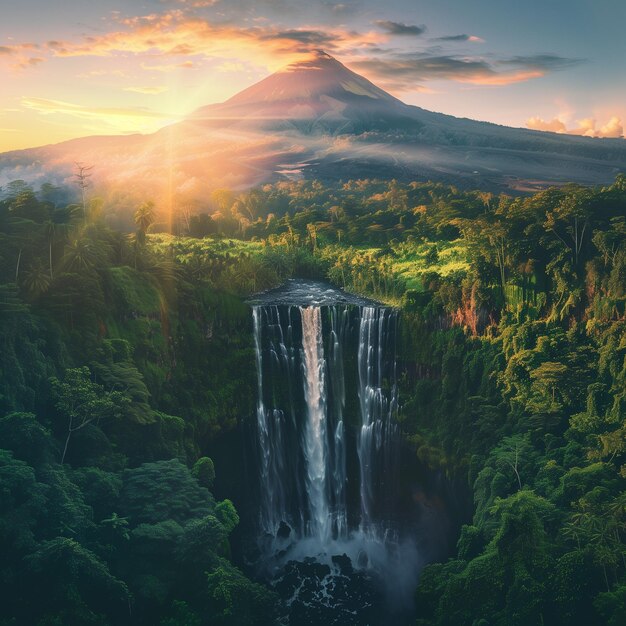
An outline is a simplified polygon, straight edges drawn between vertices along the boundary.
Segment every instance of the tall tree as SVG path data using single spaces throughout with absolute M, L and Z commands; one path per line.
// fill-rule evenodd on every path
M 75 181 L 81 192 L 81 200 L 83 212 L 83 216 L 85 223 L 87 220 L 86 197 L 86 191 L 90 184 L 89 180 L 92 175 L 93 165 L 86 165 L 80 161 L 75 163 L 76 170 L 75 177 Z

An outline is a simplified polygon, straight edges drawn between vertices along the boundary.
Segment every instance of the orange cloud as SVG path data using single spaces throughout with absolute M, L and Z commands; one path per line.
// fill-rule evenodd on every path
M 622 120 L 618 116 L 613 116 L 606 125 L 602 126 L 599 132 L 602 133 L 599 135 L 603 137 L 618 138 L 624 136 L 624 128 Z
M 99 56 L 111 56 L 122 53 L 142 55 L 236 58 L 249 57 L 259 64 L 271 68 L 291 62 L 314 49 L 319 48 L 337 52 L 351 50 L 385 41 L 386 35 L 379 33 L 357 33 L 341 27 L 320 29 L 316 28 L 301 28 L 285 29 L 268 25 L 241 28 L 232 25 L 212 23 L 206 20 L 187 16 L 179 11 L 122 19 L 119 23 L 127 28 L 102 35 L 85 37 L 81 42 L 57 41 L 49 42 L 48 47 L 52 55 L 58 57 Z
M 521 71 L 497 74 L 481 74 L 474 76 L 460 76 L 456 78 L 457 81 L 467 83 L 478 85 L 495 86 L 503 86 L 527 81 L 545 76 L 545 72 L 538 70 L 533 70 L 529 71 Z
M 597 128 L 597 123 L 595 118 L 584 118 L 576 121 L 577 127 L 568 129 L 564 121 L 558 118 L 554 118 L 547 121 L 539 117 L 532 117 L 527 120 L 526 124 L 528 128 L 535 130 L 582 136 L 604 138 L 620 138 L 624 136 L 624 129 L 622 120 L 617 116 L 612 116 L 608 122 L 599 128 Z
M 44 58 L 40 57 L 29 57 L 18 63 L 15 67 L 23 69 L 30 67 L 34 67 L 44 62 Z
M 14 45 L 0 45 L 0 55 L 17 55 L 22 54 L 26 51 L 30 51 L 39 49 L 41 47 L 37 44 L 33 43 L 21 43 Z
M 567 131 L 566 125 L 558 117 L 548 121 L 536 116 L 528 119 L 526 123 L 527 127 L 534 130 L 554 132 L 557 133 L 566 133 Z
M 4 45 L 0 46 L 0 59 L 5 58 L 10 60 L 10 68 L 20 70 L 37 66 L 43 62 L 44 58 L 40 56 L 32 57 L 33 51 L 40 51 L 40 46 L 35 43 L 21 43 L 14 45 Z

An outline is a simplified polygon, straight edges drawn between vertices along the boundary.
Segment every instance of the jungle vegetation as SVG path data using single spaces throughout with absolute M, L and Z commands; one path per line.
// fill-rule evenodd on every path
M 243 298 L 293 276 L 320 278 L 402 308 L 400 341 L 401 425 L 406 442 L 427 465 L 464 483 L 473 496 L 473 510 L 448 561 L 426 566 L 416 591 L 418 625 L 474 626 L 624 624 L 626 611 L 626 177 L 620 174 L 612 185 L 596 189 L 569 185 L 522 197 L 460 191 L 442 184 L 360 180 L 325 186 L 316 181 L 281 182 L 236 196 L 226 189 L 213 192 L 202 215 L 176 214 L 174 234 L 159 233 L 160 212 L 148 201 L 136 209 L 134 234 L 110 230 L 96 200 L 76 205 L 55 204 L 53 187 L 34 190 L 18 180 L 5 188 L 0 207 L 0 543 L 3 600 L 0 625 L 149 624 L 271 624 L 277 610 L 275 594 L 247 578 L 233 563 L 229 537 L 240 520 L 227 492 L 221 501 L 212 495 L 221 478 L 207 450 L 254 413 L 255 379 L 249 313 Z

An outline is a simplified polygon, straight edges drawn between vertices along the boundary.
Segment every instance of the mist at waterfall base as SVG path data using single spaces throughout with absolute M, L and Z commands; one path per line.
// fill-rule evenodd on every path
M 396 351 L 398 315 L 395 310 L 312 281 L 290 281 L 284 288 L 265 294 L 252 305 L 258 383 L 256 421 L 254 425 L 254 477 L 257 483 L 255 551 L 249 556 L 259 576 L 269 582 L 284 600 L 286 624 L 363 624 L 402 623 L 410 618 L 418 574 L 437 540 L 437 515 L 414 494 L 414 486 L 402 470 L 404 454 L 396 418 L 398 406 Z

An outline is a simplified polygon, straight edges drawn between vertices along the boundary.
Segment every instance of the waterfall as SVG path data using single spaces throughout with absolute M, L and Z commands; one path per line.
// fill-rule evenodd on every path
M 305 449 L 307 464 L 307 488 L 311 518 L 309 525 L 309 533 L 324 540 L 328 537 L 329 525 L 329 508 L 326 487 L 327 444 L 326 421 L 326 382 L 322 332 L 321 312 L 319 307 L 301 307 L 303 367 L 304 377 L 304 395 L 307 407 L 307 416 L 305 432 Z
M 335 536 L 342 538 L 347 537 L 348 527 L 346 491 L 347 477 L 347 470 L 346 431 L 343 419 L 343 414 L 345 409 L 346 397 L 343 347 L 348 335 L 349 325 L 349 308 L 335 306 L 330 308 L 330 334 L 328 363 L 329 385 L 333 404 L 332 409 L 329 413 L 329 426 L 332 434 L 331 459 L 331 494 L 334 513 L 333 516 Z
M 295 541 L 306 540 L 321 549 L 329 543 L 348 539 L 358 532 L 366 531 L 374 533 L 383 519 L 383 500 L 394 487 L 394 476 L 387 473 L 392 459 L 397 393 L 395 378 L 395 311 L 385 307 L 329 304 L 324 306 L 258 305 L 252 307 L 257 374 L 256 444 L 258 453 L 259 523 L 265 536 Z
M 361 480 L 360 484 L 361 508 L 361 528 L 365 529 L 371 526 L 376 486 L 384 477 L 383 471 L 387 468 L 381 460 L 381 452 L 384 458 L 394 428 L 393 415 L 397 407 L 397 389 L 395 383 L 395 358 L 393 376 L 390 382 L 386 380 L 386 350 L 388 349 L 389 327 L 394 320 L 394 313 L 387 309 L 372 307 L 362 307 L 360 316 L 358 353 L 359 393 L 361 424 L 358 442 L 358 452 Z M 385 384 L 390 385 L 389 389 L 385 389 Z

